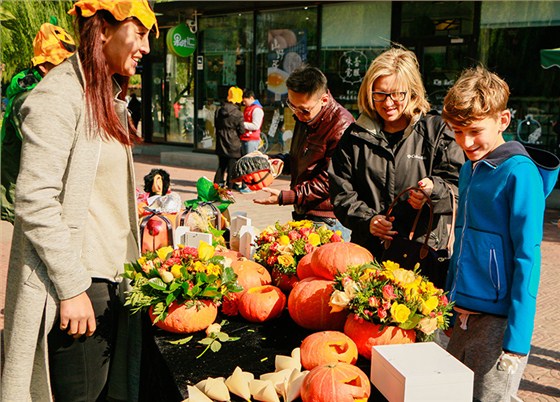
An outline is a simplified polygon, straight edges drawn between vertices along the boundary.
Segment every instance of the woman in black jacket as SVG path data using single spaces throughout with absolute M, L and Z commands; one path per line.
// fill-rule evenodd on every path
M 352 242 L 365 246 L 377 258 L 381 257 L 384 240 L 389 240 L 398 235 L 408 237 L 418 209 L 424 208 L 414 237 L 418 241 L 423 241 L 427 231 L 429 212 L 424 195 L 417 191 L 410 191 L 403 201 L 398 203 L 390 218 L 386 217 L 387 208 L 400 192 L 411 186 L 421 187 L 430 197 L 434 207 L 434 228 L 430 234 L 429 244 L 436 249 L 446 248 L 454 202 L 447 184 L 451 185 L 456 196 L 459 170 L 464 162 L 464 154 L 454 140 L 453 134 L 438 115 L 428 113 L 429 108 L 416 57 L 413 52 L 400 48 L 391 48 L 380 55 L 372 62 L 361 85 L 358 97 L 360 116 L 345 132 L 334 154 L 329 168 L 330 192 L 335 214 L 342 224 L 352 230 Z
M 225 185 L 232 190 L 233 187 L 233 170 L 237 161 L 241 156 L 241 147 L 240 136 L 245 132 L 243 123 L 244 121 L 243 115 L 239 108 L 236 104 L 241 104 L 243 91 L 237 87 L 229 87 L 228 93 L 227 102 L 215 112 L 216 147 L 215 152 L 218 156 L 219 161 L 219 165 L 215 173 L 214 182 L 221 186 Z M 227 173 L 227 180 L 223 179 Z

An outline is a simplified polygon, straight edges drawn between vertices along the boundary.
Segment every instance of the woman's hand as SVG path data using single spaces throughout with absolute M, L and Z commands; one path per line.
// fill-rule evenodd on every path
M 424 204 L 427 200 L 426 196 L 422 192 L 414 190 L 409 191 L 409 196 L 408 201 L 411 206 L 415 209 L 421 209 Z M 418 186 L 429 196 L 431 195 L 433 190 L 434 184 L 432 180 L 428 178 L 424 178 L 418 182 Z
M 267 205 L 271 205 L 278 204 L 278 200 L 280 192 L 280 190 L 268 188 L 266 187 L 262 189 L 262 190 L 270 194 L 270 196 L 266 198 L 262 199 L 254 199 L 253 202 L 258 204 Z
M 77 339 L 83 335 L 90 336 L 96 331 L 96 323 L 95 314 L 90 300 L 86 292 L 82 292 L 82 293 L 72 298 L 60 301 L 60 329 L 67 332 L 71 336 Z
M 394 221 L 394 217 L 389 217 L 388 219 L 383 215 L 375 215 L 370 221 L 369 229 L 372 235 L 378 237 L 383 240 L 392 240 L 392 236 L 397 234 L 397 232 L 392 230 L 392 222 Z

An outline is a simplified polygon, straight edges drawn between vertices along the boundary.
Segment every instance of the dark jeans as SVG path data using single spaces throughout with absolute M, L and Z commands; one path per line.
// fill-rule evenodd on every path
M 117 283 L 100 280 L 95 280 L 86 292 L 90 299 L 95 313 L 97 327 L 95 333 L 89 337 L 83 336 L 77 340 L 60 329 L 60 318 L 56 322 L 48 336 L 50 374 L 53 394 L 56 402 L 104 401 L 107 390 L 107 382 L 113 348 L 116 336 L 118 313 L 120 302 L 117 295 Z
M 228 188 L 231 189 L 233 188 L 233 181 L 232 183 L 234 168 L 238 158 L 233 158 L 225 156 L 218 155 L 219 163 L 214 178 L 214 182 L 221 186 L 225 183 Z M 224 179 L 224 177 L 227 173 L 227 179 Z

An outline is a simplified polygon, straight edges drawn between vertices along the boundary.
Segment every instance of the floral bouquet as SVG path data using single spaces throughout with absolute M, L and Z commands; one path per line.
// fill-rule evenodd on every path
M 332 242 L 342 242 L 340 231 L 334 232 L 323 225 L 317 224 L 309 220 L 303 220 L 301 221 L 291 221 L 282 225 L 278 223 L 263 230 L 256 239 L 256 244 L 257 248 L 254 255 L 254 260 L 262 264 L 270 271 L 289 276 L 295 275 L 298 262 L 305 255 L 312 252 L 318 247 L 324 244 Z
M 395 326 L 405 330 L 416 330 L 416 339 L 423 341 L 431 340 L 436 329 L 448 329 L 452 306 L 443 290 L 434 287 L 433 283 L 418 274 L 416 269 L 412 271 L 401 268 L 398 264 L 391 261 L 380 263 L 374 262 L 358 266 L 349 267 L 347 271 L 336 276 L 334 287 L 329 303 L 333 313 L 347 308 L 358 319 L 362 319 L 383 326 Z
M 155 323 L 166 318 L 171 305 L 202 306 L 202 302 L 219 305 L 223 297 L 232 292 L 238 292 L 243 289 L 237 284 L 237 276 L 227 262 L 223 256 L 216 256 L 214 247 L 202 241 L 198 249 L 180 245 L 177 249 L 167 246 L 157 250 L 144 253 L 138 260 L 125 265 L 124 277 L 132 280 L 132 290 L 127 294 L 126 305 L 130 305 L 133 313 L 143 309 L 150 308 Z

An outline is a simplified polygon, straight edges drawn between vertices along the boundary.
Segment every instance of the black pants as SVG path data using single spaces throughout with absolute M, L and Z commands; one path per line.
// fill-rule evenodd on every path
M 238 158 L 234 158 L 218 155 L 219 162 L 218 167 L 214 179 L 214 183 L 221 185 L 225 183 L 228 188 L 231 189 L 233 188 L 233 184 L 232 180 L 233 176 L 234 168 Z M 227 178 L 225 181 L 224 177 L 227 173 Z
M 117 331 L 118 313 L 120 306 L 120 302 L 117 295 L 117 284 L 107 281 L 95 280 L 86 292 L 90 299 L 95 313 L 97 327 L 95 333 L 89 337 L 83 336 L 79 339 L 75 339 L 60 329 L 60 318 L 56 322 L 48 337 L 50 373 L 53 394 L 56 402 L 104 401 L 107 390 L 107 380 Z

